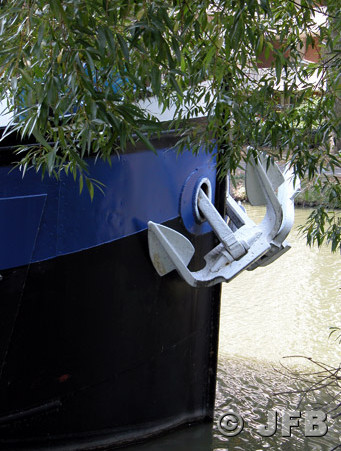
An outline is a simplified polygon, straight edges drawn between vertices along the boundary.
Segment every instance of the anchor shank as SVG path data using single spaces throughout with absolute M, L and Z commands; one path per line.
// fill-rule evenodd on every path
M 205 193 L 201 188 L 198 195 L 198 207 L 201 213 L 206 219 L 209 223 L 222 244 L 228 252 L 234 259 L 238 259 L 246 253 L 246 251 L 242 244 L 237 240 L 233 232 L 218 212 Z

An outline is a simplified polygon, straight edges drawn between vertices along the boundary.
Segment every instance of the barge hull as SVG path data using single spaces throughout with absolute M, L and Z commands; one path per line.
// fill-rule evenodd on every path
M 115 229 L 103 210 L 115 190 L 115 185 L 98 204 L 76 197 L 78 188 L 67 189 L 63 198 L 61 183 L 28 178 L 27 184 L 9 186 L 18 175 L 8 174 L 8 185 L 2 172 L 2 200 L 33 196 L 32 221 L 36 218 L 38 226 L 32 225 L 31 237 L 27 232 L 26 254 L 12 255 L 10 249 L 17 254 L 16 243 L 7 244 L 7 254 L 2 258 L 0 320 L 0 449 L 7 450 L 79 450 L 103 449 L 143 439 L 183 424 L 212 420 L 216 373 L 220 294 L 220 286 L 197 289 L 189 287 L 175 271 L 162 278 L 157 274 L 149 258 L 146 219 L 134 220 L 134 227 L 126 221 Z M 169 219 L 160 222 L 188 236 L 197 250 L 190 268 L 199 269 L 203 263 L 203 257 L 217 242 L 211 230 L 192 234 L 184 224 L 179 209 L 177 215 L 147 204 L 152 217 L 168 213 Z M 209 156 L 187 157 L 179 165 L 178 186 L 169 175 L 176 198 L 175 205 L 180 205 L 183 184 L 194 174 L 200 174 L 204 165 L 210 166 Z M 55 221 L 52 208 L 47 203 L 58 197 L 59 216 Z M 216 202 L 222 203 L 224 187 L 216 184 Z M 21 218 L 10 209 L 5 217 L 14 222 Z M 46 248 L 38 248 L 47 242 L 49 224 L 51 225 L 49 255 Z M 14 234 L 17 224 L 4 224 Z M 78 224 L 82 216 L 89 218 L 88 224 Z M 114 160 L 113 172 L 124 163 Z M 92 209 L 93 214 L 84 213 L 84 204 Z M 146 177 L 144 191 L 150 191 L 149 183 Z M 168 152 L 161 143 L 159 147 L 160 153 Z M 150 152 L 141 151 L 146 157 L 150 158 Z M 79 249 L 71 248 L 79 240 Z M 112 239 L 102 242 L 112 232 Z M 84 248 L 86 238 L 90 244 Z M 129 226 L 137 228 L 133 233 Z M 130 230 L 124 235 L 124 227 Z M 164 165 L 165 159 L 157 163 Z

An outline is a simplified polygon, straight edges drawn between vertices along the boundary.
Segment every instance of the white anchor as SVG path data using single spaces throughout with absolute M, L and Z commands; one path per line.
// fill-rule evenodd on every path
M 218 212 L 202 188 L 198 189 L 196 200 L 197 211 L 201 218 L 208 221 L 220 243 L 203 257 L 206 263 L 204 268 L 195 272 L 189 271 L 188 266 L 195 252 L 193 245 L 186 237 L 171 228 L 149 221 L 148 226 L 148 237 L 150 257 L 158 274 L 162 276 L 175 269 L 190 286 L 197 287 L 203 286 L 207 287 L 222 282 L 228 282 L 244 270 L 253 270 L 259 266 L 266 266 L 291 248 L 285 240 L 291 229 L 294 221 L 294 198 L 300 187 L 299 180 L 295 180 L 292 170 L 286 168 L 283 174 L 275 163 L 268 164 L 267 157 L 263 154 L 256 160 L 248 162 L 246 169 L 246 189 L 249 201 L 253 205 L 266 205 L 266 213 L 260 225 L 255 224 L 230 195 L 227 199 L 227 213 L 236 230 L 232 230 Z M 210 182 L 205 178 L 205 184 Z

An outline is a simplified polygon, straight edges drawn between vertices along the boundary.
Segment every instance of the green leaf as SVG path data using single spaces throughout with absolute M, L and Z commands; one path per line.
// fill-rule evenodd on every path
M 283 67 L 281 61 L 279 57 L 276 57 L 275 61 L 275 65 L 276 75 L 277 83 L 279 83 L 281 79 L 282 67 Z
M 127 43 L 123 37 L 118 33 L 116 35 L 120 46 L 124 56 L 127 62 L 129 62 L 130 57 L 129 53 L 129 49 Z
M 86 178 L 86 183 L 90 197 L 91 201 L 93 200 L 94 196 L 94 186 L 91 180 L 87 177 Z
M 212 60 L 212 59 L 216 52 L 216 48 L 215 46 L 211 46 L 208 50 L 204 59 L 203 64 L 205 65 L 206 69 L 210 64 Z
M 79 193 L 81 194 L 83 189 L 84 183 L 83 174 L 80 174 L 79 179 Z
M 47 165 L 48 173 L 51 175 L 53 171 L 55 166 L 55 162 L 56 156 L 57 146 L 55 146 L 54 149 L 53 149 L 47 153 Z
M 114 57 L 116 56 L 116 47 L 114 37 L 112 32 L 109 27 L 105 27 L 104 29 L 103 27 L 103 32 L 106 38 L 107 43 L 111 53 L 111 56 Z
M 161 72 L 158 67 L 154 66 L 153 66 L 151 70 L 151 81 L 154 92 L 158 93 L 160 91 L 161 85 Z
M 151 150 L 156 154 L 157 153 L 155 148 L 150 141 L 146 135 L 137 130 L 136 129 L 136 134 L 140 140 L 141 141 L 145 144 L 146 148 L 147 148 Z

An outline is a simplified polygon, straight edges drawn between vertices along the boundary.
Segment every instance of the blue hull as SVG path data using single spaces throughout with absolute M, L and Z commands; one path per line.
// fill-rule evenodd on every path
M 0 249 L 0 294 L 0 449 L 106 449 L 110 446 L 139 440 L 186 423 L 213 419 L 220 295 L 220 287 L 192 289 L 174 271 L 161 279 L 156 272 L 148 255 L 147 224 L 149 220 L 168 225 L 186 235 L 195 244 L 196 254 L 190 266 L 195 269 L 201 268 L 203 255 L 216 244 L 214 235 L 206 224 L 197 224 L 193 217 L 193 201 L 190 187 L 203 177 L 210 178 L 218 205 L 224 197 L 224 187 L 216 183 L 214 165 L 210 157 L 203 153 L 196 157 L 189 152 L 179 156 L 172 149 L 172 136 L 154 142 L 158 155 L 143 149 L 135 149 L 120 157 L 113 157 L 111 166 L 102 162 L 90 161 L 91 177 L 104 183 L 105 195 L 97 191 L 92 203 L 86 190 L 79 196 L 79 189 L 70 176 L 57 181 L 30 172 L 23 178 L 17 169 L 10 172 L 6 163 L 11 153 L 9 149 L 0 150 Z

